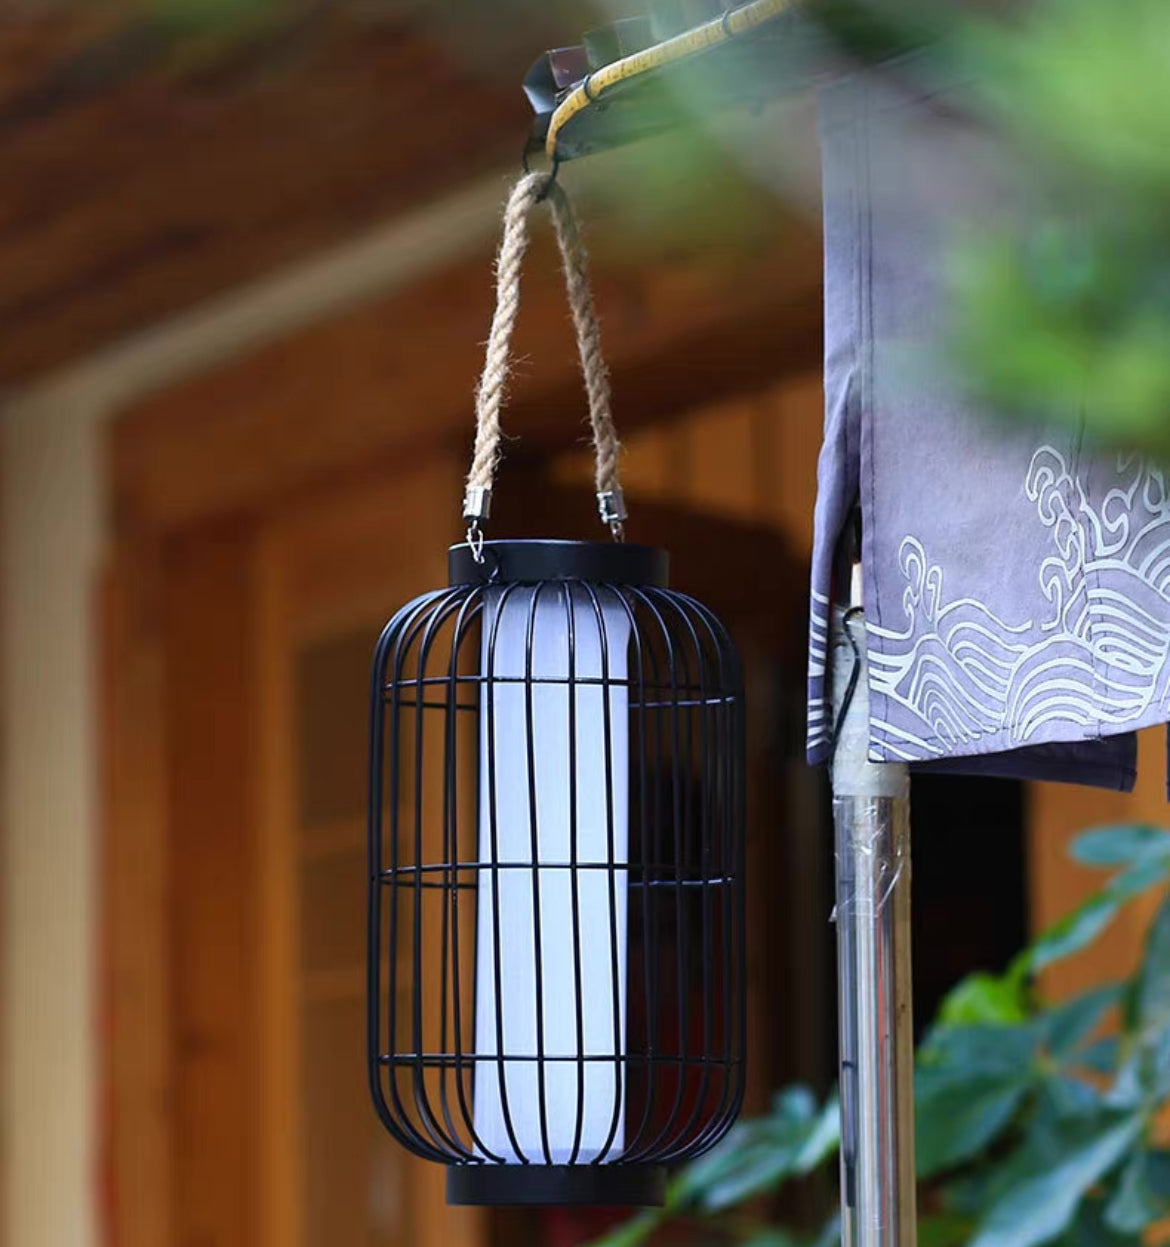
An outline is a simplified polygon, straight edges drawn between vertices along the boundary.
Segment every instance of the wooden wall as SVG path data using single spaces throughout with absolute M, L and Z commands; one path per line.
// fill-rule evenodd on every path
M 822 429 L 822 388 L 819 374 L 806 372 L 747 396 L 717 402 L 624 438 L 623 483 L 629 499 L 645 498 L 684 505 L 699 511 L 781 528 L 797 554 L 811 551 L 817 463 Z M 587 456 L 577 453 L 563 458 L 557 468 L 565 478 L 586 479 L 590 468 Z

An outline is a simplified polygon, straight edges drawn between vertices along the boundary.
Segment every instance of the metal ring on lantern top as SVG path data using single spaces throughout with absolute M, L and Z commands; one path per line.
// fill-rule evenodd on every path
M 670 556 L 663 550 L 634 544 L 553 540 L 499 540 L 484 542 L 477 552 L 468 542 L 451 547 L 448 560 L 450 585 L 551 581 L 571 579 L 665 588 L 668 582 Z

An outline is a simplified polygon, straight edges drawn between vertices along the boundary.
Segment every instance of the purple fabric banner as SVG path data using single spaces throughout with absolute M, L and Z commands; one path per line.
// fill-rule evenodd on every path
M 1048 431 L 997 420 L 979 408 L 939 367 L 948 311 L 944 266 L 948 233 L 970 219 L 1014 211 L 1011 181 L 983 138 L 950 107 L 958 91 L 901 93 L 863 74 L 826 89 L 821 96 L 825 242 L 825 438 L 820 460 L 810 628 L 808 751 L 811 762 L 827 761 L 832 729 L 826 653 L 833 598 L 834 552 L 856 506 L 861 510 L 871 717 L 870 758 L 921 763 L 939 769 L 1064 780 L 1125 789 L 1134 783 L 1135 729 L 1170 719 L 1170 495 L 1163 472 L 1134 456 L 1093 454 L 1071 423 Z

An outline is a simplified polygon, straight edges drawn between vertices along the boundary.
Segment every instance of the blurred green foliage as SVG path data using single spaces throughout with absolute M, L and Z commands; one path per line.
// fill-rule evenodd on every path
M 966 107 L 997 141 L 1018 194 L 999 219 L 968 223 L 953 239 L 951 273 L 954 308 L 953 356 L 967 384 L 997 409 L 1019 417 L 1080 423 L 1101 444 L 1165 456 L 1170 450 L 1170 74 L 1170 6 L 1163 0 L 1130 0 L 1118 5 L 1092 0 L 1030 0 L 1029 4 L 937 4 L 930 0 L 810 0 L 810 11 L 846 53 L 882 65 L 892 47 L 924 49 L 920 71 L 931 72 L 931 52 L 972 84 Z
M 1147 1228 L 1170 1214 L 1170 1151 L 1159 1144 L 1155 1120 L 1170 1098 L 1170 893 L 1163 896 L 1135 973 L 1057 1004 L 1044 1001 L 1036 987 L 1035 972 L 1088 947 L 1131 900 L 1170 882 L 1170 832 L 1148 827 L 1115 827 L 1086 832 L 1073 843 L 1073 856 L 1086 866 L 1113 870 L 1105 885 L 1018 955 L 1003 974 L 972 974 L 950 993 L 917 1052 L 916 1137 L 920 1183 L 920 1241 L 924 1247 L 1022 1247 L 1138 1247 Z M 800 1227 L 774 1226 L 758 1213 L 762 1200 L 834 1160 L 838 1147 L 838 1109 L 833 1097 L 821 1105 L 807 1088 L 793 1087 L 779 1093 L 768 1116 L 739 1124 L 718 1147 L 680 1172 L 672 1181 L 665 1208 L 645 1211 L 607 1237 L 599 1247 L 638 1247 L 669 1223 L 687 1222 L 693 1243 L 734 1242 L 754 1247 L 834 1247 L 839 1238 L 836 1215 L 827 1207 L 818 1225 Z
M 1128 0 L 1120 6 L 1085 0 L 937 4 L 937 0 L 805 0 L 806 13 L 846 64 L 863 62 L 896 79 L 919 76 L 929 83 L 938 68 L 953 80 L 970 83 L 957 104 L 994 139 L 1009 194 L 1001 212 L 954 221 L 947 278 L 953 312 L 950 362 L 968 389 L 1008 417 L 1083 426 L 1090 442 L 1164 457 L 1170 454 L 1170 225 L 1170 5 L 1163 0 Z M 706 179 L 709 102 L 719 91 L 694 87 L 701 73 L 699 60 L 675 99 L 680 125 L 689 108 L 696 121 L 673 146 L 668 164 L 680 185 Z M 790 65 L 761 86 L 761 96 L 782 94 L 807 75 Z M 671 202 L 639 179 L 637 197 L 642 202 Z M 724 210 L 733 212 L 743 193 L 722 195 Z M 658 139 L 637 149 L 643 154 L 662 146 Z M 824 45 L 813 40 L 810 55 L 822 56 Z M 774 191 L 791 190 L 772 178 Z M 771 141 L 783 147 L 782 130 Z
M 230 38 L 238 32 L 254 30 L 268 24 L 291 20 L 308 7 L 293 0 L 146 0 L 143 15 L 174 34 L 201 34 L 214 33 Z
M 955 271 L 960 316 L 955 340 L 959 359 L 979 387 L 1000 407 L 1017 412 L 1084 421 L 1088 430 L 1106 443 L 1164 454 L 1170 450 L 1170 82 L 1166 59 L 1170 44 L 1170 6 L 1162 0 L 1132 0 L 1113 6 L 1093 0 L 1041 0 L 1013 13 L 1010 21 L 965 16 L 953 44 L 976 82 L 976 107 L 1019 157 L 1017 167 L 1030 173 L 1032 206 L 1025 228 L 987 229 L 957 241 Z

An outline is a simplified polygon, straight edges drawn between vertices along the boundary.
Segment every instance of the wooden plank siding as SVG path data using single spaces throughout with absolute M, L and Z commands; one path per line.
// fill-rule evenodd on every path
M 24 380 L 339 241 L 479 174 L 515 160 L 530 121 L 519 85 L 525 59 L 477 66 L 454 55 L 437 31 L 397 15 L 363 19 L 354 5 L 267 4 L 264 22 L 189 29 L 152 19 L 148 4 L 26 6 L 0 28 L 0 158 L 8 189 L 0 208 L 0 381 Z
M 365 466 L 390 466 L 438 447 L 470 445 L 473 395 L 491 312 L 490 257 L 486 255 L 432 278 L 398 297 L 348 313 L 138 404 L 115 424 L 111 445 L 116 523 L 129 529 L 169 530 L 241 508 L 256 508 L 281 495 Z M 782 232 L 765 253 L 731 247 L 662 257 L 635 270 L 598 265 L 596 289 L 621 432 L 672 417 L 701 397 L 711 402 L 753 392 L 814 365 L 821 352 L 820 257 L 799 232 Z M 531 253 L 525 284 L 505 433 L 522 439 L 521 448 L 547 450 L 570 446 L 581 438 L 584 405 L 561 279 L 547 237 Z

